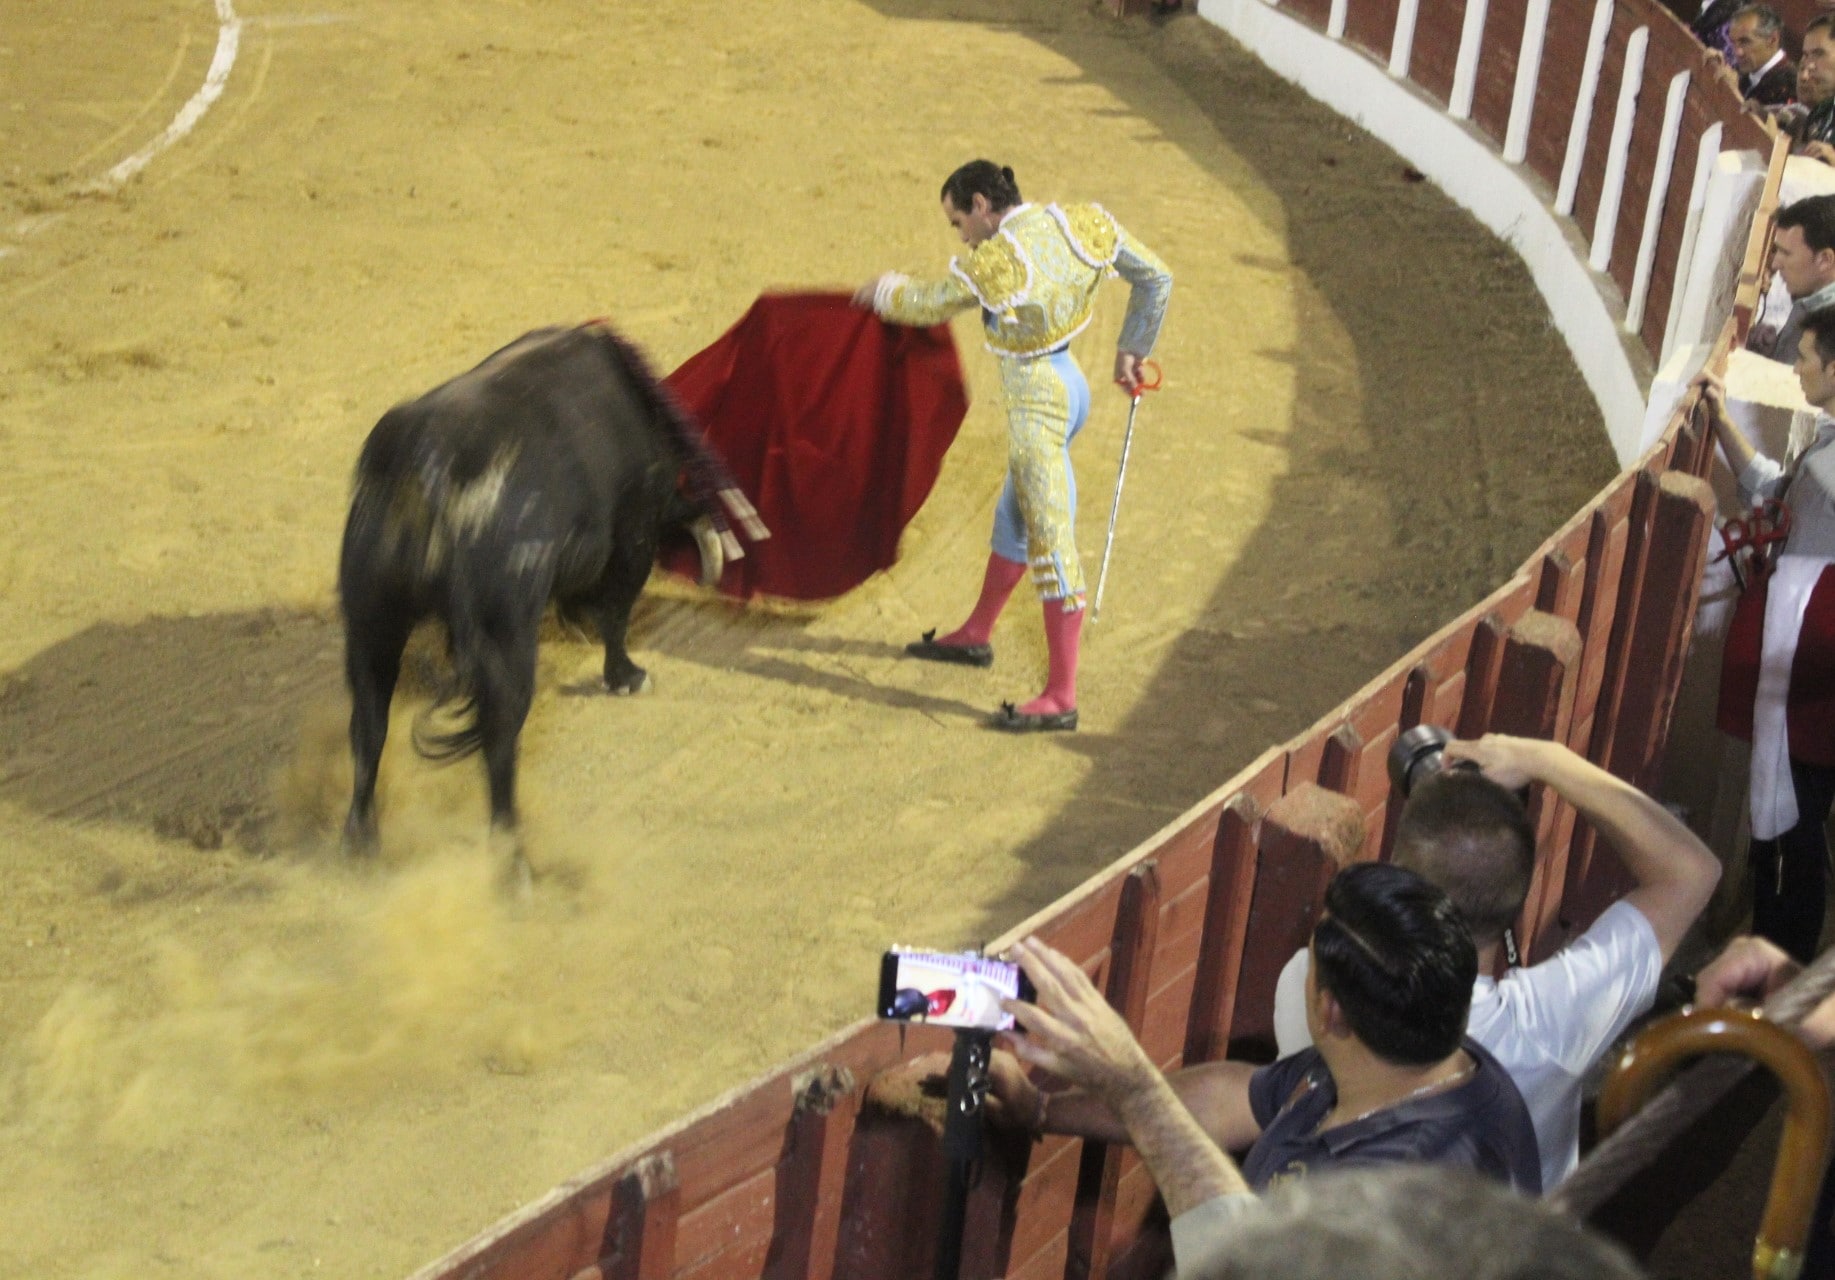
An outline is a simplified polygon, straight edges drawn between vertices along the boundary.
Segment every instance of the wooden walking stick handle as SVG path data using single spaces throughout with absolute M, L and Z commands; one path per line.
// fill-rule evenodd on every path
M 1753 1258 L 1754 1280 L 1794 1280 L 1801 1269 L 1813 1210 L 1828 1152 L 1831 1129 L 1830 1089 L 1815 1054 L 1789 1031 L 1754 1012 L 1720 1008 L 1689 1010 L 1654 1023 L 1638 1036 L 1605 1081 L 1597 1102 L 1597 1118 L 1602 1136 L 1617 1128 L 1649 1097 L 1678 1059 L 1709 1053 L 1734 1053 L 1749 1057 L 1770 1068 L 1783 1084 L 1788 1102 L 1787 1116 Z

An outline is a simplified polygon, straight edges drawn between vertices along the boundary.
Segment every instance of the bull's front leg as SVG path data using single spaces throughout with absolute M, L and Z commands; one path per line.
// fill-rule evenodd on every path
M 619 540 L 614 547 L 599 589 L 598 619 L 604 650 L 603 680 L 607 691 L 616 695 L 627 695 L 645 692 L 651 688 L 650 675 L 632 661 L 626 647 L 630 617 L 636 601 L 651 571 L 656 549 L 654 535 Z

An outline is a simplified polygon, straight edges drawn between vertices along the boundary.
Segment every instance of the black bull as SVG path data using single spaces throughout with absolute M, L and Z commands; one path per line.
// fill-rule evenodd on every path
M 446 627 L 456 686 L 445 700 L 465 704 L 460 726 L 442 735 L 417 722 L 414 745 L 429 758 L 453 760 L 483 749 L 488 776 L 493 829 L 515 833 L 515 745 L 533 698 L 538 627 L 550 600 L 567 615 L 595 620 L 604 643 L 604 686 L 615 693 L 638 693 L 649 681 L 625 650 L 629 617 L 667 529 L 685 526 L 701 546 L 704 580 L 717 579 L 723 558 L 741 554 L 715 498 L 725 501 L 753 538 L 767 535 L 673 397 L 653 379 L 637 352 L 601 324 L 534 331 L 489 357 L 475 369 L 387 412 L 370 433 L 359 460 L 338 570 L 352 711 L 353 793 L 343 839 L 353 853 L 373 850 L 376 839 L 374 795 L 391 702 L 409 632 L 421 621 L 437 617 Z

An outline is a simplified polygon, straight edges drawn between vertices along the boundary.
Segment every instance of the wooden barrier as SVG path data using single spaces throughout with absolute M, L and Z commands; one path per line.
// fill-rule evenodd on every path
M 1648 785 L 1657 770 L 1693 614 L 1713 506 L 1703 481 L 1713 444 L 1694 403 L 1684 404 L 1662 440 L 1551 537 L 1512 578 L 1293 741 L 1270 751 L 1145 843 L 993 947 L 1034 932 L 1084 965 L 1162 1066 L 1272 1051 L 1272 991 L 1279 968 L 1309 934 L 1325 880 L 1345 862 L 1384 856 L 1396 819 L 1383 761 L 1398 732 L 1428 721 L 1472 735 L 1493 729 L 1558 738 L 1626 778 Z M 417 1274 L 417 1280 L 728 1280 L 929 1276 L 943 1180 L 940 1104 L 915 1089 L 916 1059 L 948 1048 L 947 1032 L 862 1022 L 773 1074 L 578 1177 Z M 1700 74 L 1698 46 L 1653 0 L 1295 0 L 1282 11 L 1357 46 L 1472 125 L 1546 184 L 1618 294 L 1626 332 L 1656 358 L 1679 264 L 1698 139 L 1718 124 L 1723 145 L 1770 150 L 1767 195 L 1716 359 L 1744 334 L 1753 309 L 1784 153 L 1725 87 Z M 1095 1143 L 995 1135 L 968 1207 L 961 1276 L 1048 1280 L 1157 1275 L 1168 1261 L 1152 1182 L 1133 1153 Z M 1545 853 L 1517 932 L 1530 958 L 1545 956 L 1622 892 L 1621 871 L 1565 805 L 1538 795 L 1532 811 Z M 1116 13 L 1144 7 L 1139 0 L 1109 0 Z

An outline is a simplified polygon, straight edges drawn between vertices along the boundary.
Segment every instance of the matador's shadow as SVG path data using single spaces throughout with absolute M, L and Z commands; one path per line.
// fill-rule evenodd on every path
M 821 605 L 747 604 L 714 598 L 686 600 L 646 593 L 633 614 L 632 634 L 635 641 L 679 659 L 715 667 L 736 667 L 757 678 L 826 692 L 834 696 L 873 703 L 895 710 L 915 711 L 937 720 L 985 720 L 987 708 L 956 699 L 937 697 L 890 685 L 849 668 L 850 658 L 874 664 L 905 659 L 904 643 L 809 634 L 808 624 L 818 615 Z

